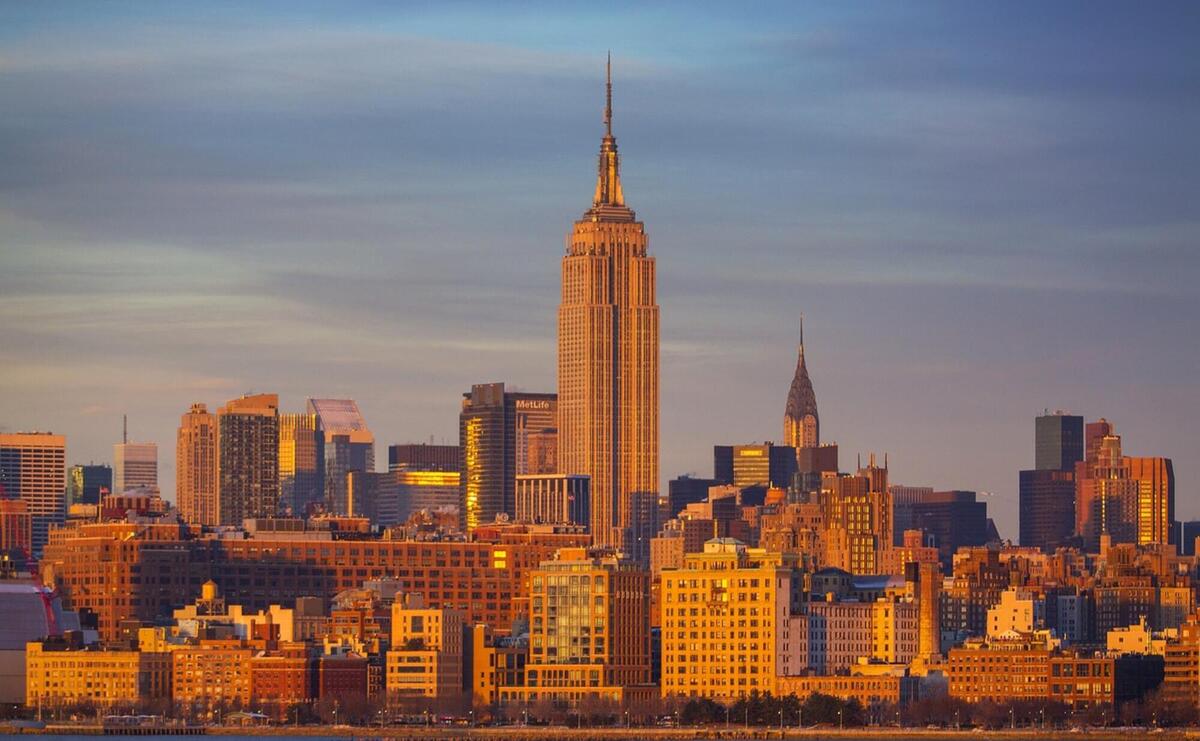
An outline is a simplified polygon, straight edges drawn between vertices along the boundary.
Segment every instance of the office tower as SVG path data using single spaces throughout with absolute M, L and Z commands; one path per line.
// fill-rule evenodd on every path
M 1048 553 L 1053 552 L 1057 547 L 1067 545 L 1075 531 L 1075 475 L 1073 470 L 1034 469 L 1019 471 L 1019 541 L 1022 546 L 1038 548 Z
M 32 541 L 33 525 L 27 502 L 21 499 L 13 498 L 0 498 L 0 557 L 7 558 L 7 554 L 13 551 L 19 551 L 27 558 L 32 556 Z
M 471 392 L 464 394 L 460 416 L 460 446 L 462 453 L 462 501 L 460 513 L 467 531 L 474 530 L 477 526 L 493 522 L 499 513 L 515 514 L 515 476 L 525 474 L 529 434 L 552 427 L 556 416 L 557 400 L 556 394 L 516 392 L 506 391 L 503 383 L 473 384 Z
M 933 536 L 939 553 L 939 559 L 944 569 L 949 569 L 955 552 L 961 547 L 985 545 L 989 539 L 989 522 L 986 503 L 977 501 L 976 492 L 954 490 L 931 493 L 910 504 L 911 519 L 910 528 L 922 530 Z
M 902 543 L 905 531 L 915 528 L 913 521 L 912 504 L 927 500 L 933 493 L 933 487 L 906 486 L 897 484 L 890 484 L 888 488 L 892 503 L 893 513 L 893 544 L 899 547 Z
M 346 399 L 308 399 L 307 412 L 316 415 L 319 428 L 324 437 L 325 501 L 331 512 L 345 515 L 348 511 L 347 492 L 347 473 L 352 470 L 371 472 L 375 471 L 374 439 L 355 401 Z
M 425 471 L 459 471 L 461 464 L 461 448 L 457 445 L 440 445 L 420 443 L 390 445 L 388 449 L 388 471 L 394 471 L 403 469 Z
M 573 226 L 562 263 L 562 295 L 558 318 L 558 472 L 591 476 L 592 534 L 596 545 L 619 545 L 631 521 L 630 493 L 658 491 L 659 424 L 659 311 L 655 297 L 655 260 L 647 254 L 648 241 L 644 225 L 625 204 L 620 180 L 617 144 L 611 128 L 611 78 L 609 74 L 597 186 L 592 206 Z
M 48 539 L 49 528 L 53 524 L 61 524 L 65 518 L 66 469 L 65 458 L 65 436 L 35 432 L 0 434 L 0 498 L 24 500 L 31 518 L 32 531 L 31 535 L 33 556 L 39 556 Z
M 1056 411 L 1035 418 L 1035 468 L 1019 472 L 1019 537 L 1021 546 L 1036 547 L 1050 553 L 1058 546 L 1067 544 L 1075 530 L 1075 467 L 1084 457 L 1084 431 L 1083 418 Z
M 650 674 L 649 593 L 649 572 L 612 557 L 593 558 L 582 548 L 560 548 L 554 560 L 546 561 L 530 572 L 530 654 L 526 668 L 527 686 L 531 699 L 546 697 L 562 699 L 582 693 L 619 699 L 627 687 L 648 684 Z
M 456 470 L 396 469 L 387 473 L 376 494 L 376 518 L 379 525 L 386 527 L 404 523 L 413 514 L 419 511 L 459 511 L 461 492 L 461 474 Z
M 1138 482 L 1137 519 L 1137 542 L 1141 544 L 1162 543 L 1173 543 L 1175 486 L 1172 459 L 1158 457 L 1128 457 L 1130 476 Z
M 176 453 L 176 505 L 182 518 L 188 523 L 211 526 L 218 524 L 217 513 L 218 460 L 217 445 L 217 421 L 202 402 L 192 405 L 188 413 L 182 415 L 177 434 Z
M 690 504 L 705 502 L 708 498 L 709 489 L 717 484 L 716 479 L 698 478 L 685 475 L 668 481 L 668 519 L 675 517 Z
M 793 379 L 788 394 L 784 418 L 784 444 L 792 447 L 797 450 L 817 447 L 820 443 L 818 410 L 813 386 L 807 370 L 804 348 L 803 331 L 803 317 L 801 317 L 798 359 Z
M 873 454 L 867 467 L 861 469 L 855 474 L 825 474 L 819 498 L 825 537 L 826 555 L 824 563 L 856 574 L 878 574 L 882 552 L 892 546 L 892 507 L 887 485 L 887 466 L 877 468 Z
M 590 525 L 590 479 L 586 476 L 563 474 L 531 474 L 516 476 L 515 495 L 515 518 L 519 522 L 558 524 L 576 524 L 586 526 Z
M 113 493 L 122 493 L 128 490 L 142 488 L 152 489 L 158 487 L 157 467 L 157 443 L 150 443 L 125 442 L 114 445 Z
M 316 413 L 291 413 L 280 415 L 279 456 L 281 501 L 296 516 L 304 516 L 312 505 L 324 502 L 325 468 L 325 441 Z
M 279 440 L 278 399 L 277 394 L 255 394 L 232 400 L 218 410 L 218 499 L 217 522 L 223 525 L 241 525 L 244 519 L 277 516 L 280 493 L 278 460 Z
M 1083 418 L 1057 411 L 1052 414 L 1047 412 L 1035 419 L 1035 470 L 1073 471 L 1075 463 L 1084 459 L 1084 439 Z
M 714 478 L 718 484 L 745 487 L 751 486 L 789 488 L 792 484 L 797 468 L 797 451 L 789 446 L 779 446 L 768 442 L 761 444 L 714 446 Z
M 68 490 L 66 503 L 68 507 L 74 504 L 84 504 L 95 505 L 100 503 L 103 494 L 112 492 L 113 482 L 113 471 L 111 467 L 103 464 L 82 464 L 73 466 L 68 470 Z
M 797 473 L 795 483 L 796 488 L 803 494 L 809 494 L 819 491 L 822 476 L 827 473 L 837 473 L 839 469 L 839 449 L 837 443 L 825 443 L 814 447 L 800 448 L 796 450 L 797 464 Z

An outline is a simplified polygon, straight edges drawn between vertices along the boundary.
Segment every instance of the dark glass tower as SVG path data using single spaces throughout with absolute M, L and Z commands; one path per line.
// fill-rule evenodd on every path
M 1020 544 L 1050 552 L 1071 540 L 1074 531 L 1075 513 L 1075 464 L 1084 459 L 1084 418 L 1059 412 L 1042 414 L 1035 419 L 1035 469 L 1022 470 L 1019 475 L 1020 520 L 1019 525 Z
M 1064 471 L 1073 470 L 1076 462 L 1083 460 L 1084 446 L 1084 434 L 1083 417 L 1065 414 L 1061 411 L 1040 416 L 1035 419 L 1035 468 L 1039 470 L 1053 470 Z

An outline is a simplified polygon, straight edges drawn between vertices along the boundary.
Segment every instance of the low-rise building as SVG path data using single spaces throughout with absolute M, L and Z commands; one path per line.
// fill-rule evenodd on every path
M 103 707 L 134 706 L 171 697 L 171 655 L 133 650 L 103 650 L 95 646 L 83 646 L 60 638 L 29 642 L 26 647 L 26 705 L 33 707 L 49 707 L 88 703 Z
M 463 679 L 463 636 L 464 612 L 451 608 L 443 609 L 426 607 L 419 595 L 410 595 L 393 603 L 391 621 L 391 647 L 386 656 L 386 688 L 390 702 L 407 697 L 450 698 L 461 695 Z

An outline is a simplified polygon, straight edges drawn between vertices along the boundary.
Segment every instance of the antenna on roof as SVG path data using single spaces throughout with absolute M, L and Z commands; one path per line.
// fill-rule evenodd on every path
M 123 443 L 128 443 L 127 424 L 127 415 L 123 413 Z

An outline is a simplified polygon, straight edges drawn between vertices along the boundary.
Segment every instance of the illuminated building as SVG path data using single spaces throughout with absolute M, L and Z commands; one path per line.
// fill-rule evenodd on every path
M 90 703 L 102 707 L 129 705 L 170 698 L 171 692 L 171 658 L 169 654 L 127 650 L 109 650 L 73 645 L 60 638 L 32 641 L 26 645 L 26 705 L 32 707 L 50 707 Z
M 367 425 L 355 401 L 347 399 L 308 399 L 307 412 L 316 416 L 319 430 L 324 437 L 324 450 L 325 502 L 330 511 L 336 514 L 349 514 L 347 493 L 347 475 L 350 471 L 375 472 L 374 437 Z
M 741 487 L 755 486 L 787 488 L 791 487 L 797 468 L 796 450 L 789 446 L 778 446 L 768 442 L 763 444 L 714 446 L 714 478 L 716 483 Z
M 244 519 L 276 516 L 279 499 L 279 471 L 278 462 L 279 442 L 278 397 L 274 394 L 257 394 L 232 400 L 218 410 L 218 498 L 217 521 L 223 525 L 241 525 Z
M 307 655 L 307 651 L 303 644 L 293 644 L 293 647 L 283 647 L 278 651 L 268 653 L 260 652 L 251 658 L 249 664 L 251 704 L 279 721 L 286 721 L 292 708 L 312 703 L 315 699 L 314 674 L 314 663 Z
M 177 434 L 176 453 L 176 505 L 182 518 L 189 523 L 209 526 L 218 524 L 217 513 L 218 460 L 217 449 L 217 421 L 202 402 L 192 405 L 188 413 L 182 415 Z
M 25 502 L 31 517 L 33 555 L 39 555 L 47 541 L 50 525 L 64 522 L 65 515 L 66 466 L 65 461 L 65 437 L 48 433 L 0 433 L 0 498 L 20 499 Z
M 951 697 L 971 702 L 1047 701 L 1064 703 L 1074 708 L 1097 706 L 1112 706 L 1140 698 L 1145 692 L 1158 686 L 1163 678 L 1163 658 L 1154 656 L 1126 655 L 1118 657 L 1100 657 L 1060 650 L 1054 641 L 1043 634 L 1012 634 L 1005 639 L 972 639 L 963 646 L 951 649 L 948 656 L 949 693 Z
M 388 471 L 404 470 L 443 471 L 459 472 L 461 464 L 461 448 L 456 445 L 440 445 L 422 443 L 394 444 L 388 447 Z
M 197 712 L 214 708 L 234 706 L 248 707 L 251 697 L 251 677 L 250 664 L 255 651 L 242 640 L 202 640 L 196 645 L 177 648 L 170 653 L 173 662 L 172 681 L 172 697 L 175 703 Z
M 96 613 L 102 639 L 116 640 L 120 622 L 131 617 L 150 622 L 193 600 L 208 579 L 218 582 L 226 599 L 251 611 L 268 610 L 271 605 L 293 604 L 298 597 L 317 596 L 328 598 L 343 590 L 359 588 L 365 580 L 393 577 L 405 593 L 420 593 L 428 604 L 464 609 L 469 621 L 508 627 L 514 618 L 528 614 L 528 576 L 531 569 L 552 556 L 557 547 L 584 545 L 589 539 L 584 534 L 504 534 L 489 542 L 373 540 L 356 531 L 342 540 L 336 531 L 324 529 L 260 534 L 247 538 L 198 538 L 178 525 L 121 523 L 83 524 L 70 530 L 57 531 L 40 564 L 43 579 L 60 590 L 71 609 L 87 608 Z
M 786 625 L 791 635 L 785 636 L 785 642 L 798 641 L 803 648 L 798 652 L 793 648 L 789 653 L 789 666 L 783 667 L 779 674 L 795 674 L 810 670 L 818 674 L 833 674 L 847 671 L 862 659 L 891 664 L 906 664 L 917 656 L 919 645 L 919 611 L 916 602 L 881 598 L 873 601 L 814 601 L 805 605 L 803 614 L 792 616 Z
M 1086 458 L 1075 467 L 1075 533 L 1082 537 L 1084 547 L 1091 552 L 1099 550 L 1101 537 L 1107 535 L 1113 543 L 1165 544 L 1172 542 L 1172 529 L 1174 525 L 1174 478 L 1172 461 L 1166 458 L 1123 456 L 1121 436 L 1115 434 L 1111 423 L 1102 419 L 1086 425 Z
M 585 548 L 564 548 L 529 574 L 530 590 L 529 658 L 525 668 L 525 688 L 507 688 L 508 698 L 532 701 L 542 698 L 572 703 L 589 696 L 621 701 L 630 687 L 647 687 L 650 677 L 650 645 L 648 615 L 648 573 L 614 557 L 589 557 Z
M 703 553 L 686 554 L 682 569 L 665 569 L 661 572 L 662 644 L 661 695 L 666 696 L 704 697 L 728 701 L 752 693 L 776 693 L 776 677 L 784 666 L 785 623 L 799 607 L 803 586 L 800 572 L 783 564 L 780 555 L 749 548 L 733 539 L 714 539 L 705 544 Z
M 67 505 L 69 507 L 74 504 L 99 504 L 103 492 L 111 492 L 113 487 L 113 473 L 111 467 L 103 464 L 72 465 L 68 471 L 68 482 Z
M 802 449 L 817 448 L 820 444 L 818 408 L 813 387 L 806 364 L 803 334 L 803 317 L 801 317 L 800 328 L 800 339 L 797 364 L 786 402 L 784 421 L 784 444 L 798 451 Z
M 862 707 L 905 704 L 917 698 L 918 678 L 887 674 L 873 675 L 852 674 L 854 675 L 828 676 L 815 675 L 803 676 L 780 676 L 777 681 L 779 696 L 795 695 L 802 700 L 813 694 L 835 697 L 844 701 L 857 700 Z
M 659 311 L 655 296 L 655 260 L 647 254 L 647 236 L 643 224 L 625 204 L 620 178 L 617 145 L 611 126 L 611 73 L 604 119 L 606 129 L 600 149 L 598 178 L 592 206 L 573 226 L 562 263 L 562 294 L 558 317 L 558 472 L 591 476 L 591 531 L 597 545 L 621 546 L 631 519 L 630 493 L 658 491 L 659 426 Z
M 465 528 L 469 531 L 494 521 L 498 514 L 514 515 L 516 476 L 528 473 L 529 434 L 554 427 L 558 399 L 555 394 L 515 392 L 506 391 L 503 383 L 473 384 L 471 392 L 464 394 L 460 416 L 460 446 L 463 457 L 460 510 Z
M 130 489 L 158 487 L 158 469 L 157 444 L 150 442 L 137 443 L 125 441 L 114 445 L 113 493 L 121 493 Z
M 857 574 L 878 574 L 882 552 L 892 547 L 891 502 L 887 487 L 887 467 L 876 467 L 872 456 L 867 468 L 861 468 L 856 475 L 840 474 L 827 474 L 823 476 L 820 497 L 826 552 L 824 563 Z
M 406 521 L 412 513 L 423 510 L 458 510 L 460 506 L 461 476 L 458 470 L 417 470 L 401 469 L 388 473 L 396 496 L 387 502 L 380 498 L 377 510 L 380 524 L 386 526 Z
M 391 647 L 386 656 L 386 689 L 391 702 L 404 697 L 453 698 L 461 694 L 463 679 L 463 642 L 464 614 L 461 610 L 426 607 L 419 595 L 399 599 L 393 604 L 391 619 Z
M 472 705 L 476 707 L 494 706 L 500 699 L 500 687 L 521 687 L 525 685 L 525 670 L 528 654 L 528 636 L 516 637 L 496 635 L 490 627 L 482 624 L 476 624 L 469 627 L 464 645 L 464 661 Z
M 590 524 L 590 510 L 589 477 L 565 474 L 538 474 L 516 476 L 515 503 L 515 519 L 520 522 L 545 523 L 572 523 L 586 526 Z
M 14 550 L 22 552 L 27 557 L 32 556 L 33 519 L 29 512 L 27 501 L 20 499 L 0 499 L 0 555 Z
M 325 439 L 316 413 L 282 413 L 279 418 L 279 468 L 281 501 L 295 516 L 303 516 L 312 505 L 324 502 L 325 470 Z
M 1010 633 L 1031 633 L 1045 628 L 1045 599 L 1024 590 L 1010 588 L 1001 593 L 999 601 L 987 611 L 987 637 L 998 638 Z

